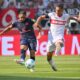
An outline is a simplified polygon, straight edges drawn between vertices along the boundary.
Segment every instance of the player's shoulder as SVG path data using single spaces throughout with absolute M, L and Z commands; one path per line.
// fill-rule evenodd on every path
M 66 17 L 67 17 L 71 16 L 67 13 L 62 14 Z
M 34 23 L 35 21 L 35 19 L 30 18 L 26 18 L 26 21 Z
M 17 27 L 18 24 L 19 26 L 19 21 L 17 20 L 13 21 L 11 22 L 13 23 L 11 23 L 13 27 Z
M 18 20 L 14 20 L 16 21 L 12 21 L 12 24 L 15 24 L 19 22 Z
M 33 20 L 31 18 L 27 18 L 24 20 L 31 22 Z
M 32 19 L 27 17 L 26 20 L 30 20 Z
M 48 16 L 50 17 L 55 15 L 55 12 L 52 12 L 48 13 Z

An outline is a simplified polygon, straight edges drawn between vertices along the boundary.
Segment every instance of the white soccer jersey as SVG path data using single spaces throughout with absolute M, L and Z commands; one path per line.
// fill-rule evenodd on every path
M 50 29 L 49 33 L 50 35 L 48 36 L 52 35 L 54 39 L 55 38 L 56 39 L 58 37 L 63 38 L 64 37 L 64 33 L 65 25 L 69 17 L 69 15 L 67 14 L 63 14 L 61 17 L 57 16 L 58 15 L 54 12 L 50 13 L 48 15 L 50 18 Z
M 58 15 L 54 12 L 50 13 L 48 15 L 50 18 L 50 29 L 48 33 L 48 41 L 47 48 L 47 52 L 51 52 L 55 50 L 55 43 L 58 41 L 63 43 L 63 40 L 61 39 L 65 39 L 62 37 L 64 37 L 64 33 L 65 25 L 69 17 L 69 15 L 67 14 L 63 14 L 61 17 L 57 16 Z

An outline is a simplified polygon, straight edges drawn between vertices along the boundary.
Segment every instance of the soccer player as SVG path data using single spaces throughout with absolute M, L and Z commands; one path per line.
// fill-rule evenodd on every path
M 71 17 L 67 14 L 65 14 L 63 13 L 64 9 L 62 4 L 60 4 L 55 7 L 55 12 L 48 13 L 47 15 L 43 15 L 39 17 L 38 18 L 35 24 L 37 27 L 38 23 L 39 25 L 40 23 L 43 19 L 48 18 L 50 21 L 50 28 L 48 33 L 48 37 L 47 52 L 47 60 L 51 66 L 54 71 L 57 71 L 57 69 L 53 60 L 52 59 L 52 55 L 55 50 L 55 54 L 59 54 L 62 47 L 63 47 L 64 43 L 64 33 L 65 25 L 70 18 L 74 19 L 78 21 L 80 19 L 73 17 Z
M 20 59 L 15 61 L 18 63 L 21 64 L 25 61 L 26 55 L 26 51 L 29 47 L 30 53 L 30 59 L 36 60 L 35 59 L 35 54 L 37 42 L 36 43 L 36 38 L 33 27 L 34 25 L 34 21 L 31 19 L 27 17 L 26 19 L 26 12 L 24 10 L 20 10 L 18 16 L 18 20 L 13 23 L 1 32 L 0 31 L 0 35 L 4 34 L 4 33 L 9 31 L 10 30 L 14 28 L 17 28 L 20 32 L 21 37 L 20 42 L 20 46 L 21 52 L 20 50 L 21 54 Z M 41 31 L 41 27 L 39 25 L 37 26 L 39 29 L 39 31 Z

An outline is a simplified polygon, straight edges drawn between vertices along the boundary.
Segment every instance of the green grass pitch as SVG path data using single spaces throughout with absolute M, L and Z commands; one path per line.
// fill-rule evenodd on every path
M 54 59 L 57 66 L 58 70 L 57 72 L 53 71 L 49 65 L 46 60 L 46 56 L 36 56 L 36 63 L 35 72 L 31 72 L 26 68 L 24 67 L 26 66 L 22 66 L 20 65 L 15 63 L 14 60 L 15 58 L 19 58 L 20 57 L 6 56 L 8 57 L 2 56 L 0 58 L 0 80 L 80 80 L 80 56 L 53 56 L 53 60 Z M 27 58 L 29 58 L 28 56 Z

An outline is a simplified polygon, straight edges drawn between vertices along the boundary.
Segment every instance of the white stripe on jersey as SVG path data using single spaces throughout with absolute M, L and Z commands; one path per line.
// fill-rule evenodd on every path
M 65 25 L 66 21 L 64 21 L 52 19 L 50 21 L 51 24 L 61 25 Z

